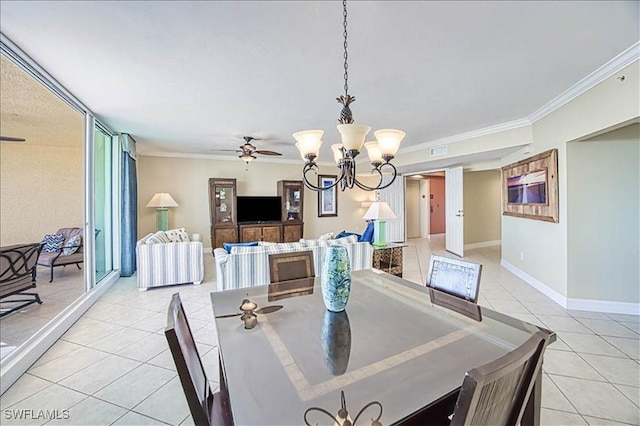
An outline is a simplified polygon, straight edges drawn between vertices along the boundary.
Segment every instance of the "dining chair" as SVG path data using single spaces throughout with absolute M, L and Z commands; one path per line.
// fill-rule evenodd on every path
M 179 294 L 175 293 L 172 297 L 168 310 L 167 325 L 165 329 L 165 333 L 187 401 L 194 423 L 198 426 L 221 425 L 234 425 L 228 400 L 219 392 L 212 392 L 200 357 L 187 320 Z
M 436 255 L 432 255 L 430 259 L 429 270 L 426 284 L 427 286 L 463 299 L 472 303 L 477 303 L 482 265 Z
M 464 379 L 455 407 L 450 425 L 516 425 L 520 424 L 535 383 L 541 371 L 543 354 L 550 336 L 542 331 L 538 331 L 521 346 L 495 360 L 467 372 Z
M 270 279 L 270 283 L 275 283 L 306 278 L 310 278 L 315 276 L 313 260 L 313 252 L 311 250 L 299 252 L 285 253 L 269 254 Z

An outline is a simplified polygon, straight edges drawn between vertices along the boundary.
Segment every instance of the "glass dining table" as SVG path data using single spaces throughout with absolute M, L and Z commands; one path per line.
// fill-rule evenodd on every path
M 493 360 L 517 348 L 541 328 L 483 307 L 472 305 L 473 314 L 448 309 L 432 302 L 427 288 L 376 270 L 353 271 L 350 297 L 345 311 L 341 313 L 328 312 L 323 303 L 320 278 L 310 279 L 210 293 L 218 336 L 221 376 L 221 391 L 228 400 L 236 425 L 268 425 L 335 424 L 329 415 L 335 416 L 344 401 L 353 422 L 360 409 L 365 408 L 356 424 L 371 424 L 376 420 L 385 425 L 403 423 L 448 399 L 454 401 L 467 371 Z M 539 424 L 541 383 L 539 375 L 522 424 Z M 556 334 L 544 329 L 552 342 Z M 246 313 L 248 299 L 254 314 Z

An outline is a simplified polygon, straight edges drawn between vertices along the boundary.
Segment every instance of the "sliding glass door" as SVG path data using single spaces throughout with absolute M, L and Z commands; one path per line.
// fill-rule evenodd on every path
M 113 169 L 113 160 L 112 156 L 113 150 L 112 137 L 99 127 L 95 125 L 94 136 L 94 203 L 95 267 L 96 271 L 95 282 L 98 283 L 104 277 L 113 270 L 113 261 L 112 240 L 113 231 L 112 227 L 113 219 L 112 191 Z

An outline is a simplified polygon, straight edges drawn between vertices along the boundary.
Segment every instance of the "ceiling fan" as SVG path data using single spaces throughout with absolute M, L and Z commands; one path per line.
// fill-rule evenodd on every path
M 250 136 L 244 136 L 243 138 L 245 142 L 244 144 L 239 146 L 239 149 L 235 150 L 216 150 L 219 151 L 232 151 L 238 153 L 240 153 L 239 158 L 247 163 L 248 163 L 258 158 L 254 154 L 266 155 L 273 156 L 279 156 L 283 154 L 275 151 L 258 149 L 253 145 L 252 141 L 257 140 L 261 140 Z
M 22 138 L 6 136 L 0 136 L 0 141 L 9 142 L 24 142 L 27 140 L 23 138 Z

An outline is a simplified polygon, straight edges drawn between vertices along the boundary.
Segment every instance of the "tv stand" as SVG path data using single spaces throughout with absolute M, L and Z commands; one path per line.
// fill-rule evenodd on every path
M 278 243 L 282 241 L 282 222 L 269 222 L 259 223 L 253 222 L 255 223 L 240 223 L 238 226 L 239 230 L 238 233 L 240 242 L 244 242 L 261 241 Z

